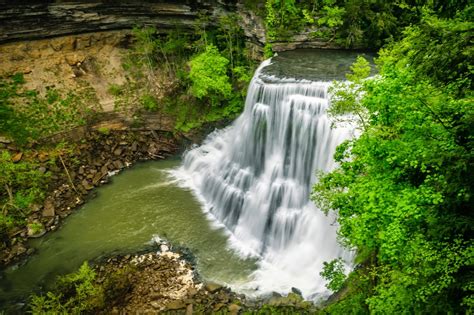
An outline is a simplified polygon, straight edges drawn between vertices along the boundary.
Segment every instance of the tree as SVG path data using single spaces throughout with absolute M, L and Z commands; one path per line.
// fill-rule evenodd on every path
M 230 97 L 232 92 L 232 88 L 227 75 L 227 67 L 229 60 L 222 56 L 214 45 L 208 45 L 203 53 L 201 53 L 192 58 L 189 63 L 190 67 L 189 76 L 191 83 L 190 91 L 192 95 L 199 99 L 208 98 L 212 106 L 217 106 L 220 100 Z
M 362 283 L 364 277 L 368 277 L 363 300 L 371 313 L 470 313 L 474 307 L 474 247 L 472 242 L 474 221 L 473 212 L 473 179 L 470 173 L 474 165 L 473 130 L 474 112 L 472 104 L 472 76 L 469 65 L 473 52 L 466 30 L 474 27 L 467 12 L 472 12 L 472 7 L 461 8 L 456 18 L 442 18 L 427 11 L 421 24 L 406 30 L 404 39 L 383 50 L 379 59 L 380 77 L 361 81 L 357 75 L 349 77 L 360 85 L 357 96 L 346 91 L 347 96 L 340 105 L 340 112 L 364 110 L 366 114 L 365 127 L 359 138 L 346 142 L 337 149 L 335 158 L 341 167 L 323 176 L 314 188 L 312 198 L 325 211 L 335 210 L 339 213 L 340 234 L 346 245 L 357 248 L 360 256 L 371 257 L 363 262 L 367 271 L 358 273 Z

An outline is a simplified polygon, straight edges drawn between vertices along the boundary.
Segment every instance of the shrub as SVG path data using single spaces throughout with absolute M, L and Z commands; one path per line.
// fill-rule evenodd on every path
M 96 274 L 85 261 L 78 271 L 74 273 L 60 277 L 58 280 L 56 288 L 45 295 L 32 295 L 30 304 L 31 314 L 46 314 L 71 313 L 78 314 L 104 308 L 104 292 L 102 287 L 94 282 Z
M 158 104 L 155 98 L 147 93 L 140 98 L 140 102 L 145 109 L 149 111 L 156 111 L 158 108 Z
M 197 55 L 189 61 L 190 68 L 189 77 L 191 81 L 190 93 L 198 99 L 207 98 L 210 100 L 212 106 L 216 106 L 220 100 L 229 98 L 232 92 L 232 88 L 227 75 L 227 67 L 229 60 L 222 56 L 214 45 L 208 45 L 203 53 Z

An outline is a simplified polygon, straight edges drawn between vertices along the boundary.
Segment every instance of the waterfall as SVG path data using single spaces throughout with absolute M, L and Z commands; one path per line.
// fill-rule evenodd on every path
M 193 190 L 213 219 L 224 225 L 229 232 L 231 246 L 243 255 L 259 257 L 259 266 L 245 287 L 257 289 L 260 293 L 276 291 L 285 294 L 295 287 L 302 291 L 305 298 L 315 299 L 325 297 L 329 294 L 319 274 L 324 263 L 340 256 L 350 261 L 350 253 L 340 247 L 336 239 L 336 227 L 334 215 L 325 216 L 309 199 L 317 170 L 328 171 L 334 167 L 333 155 L 337 145 L 351 136 L 350 128 L 332 128 L 326 113 L 329 103 L 327 82 L 298 81 L 265 76 L 261 70 L 269 64 L 268 59 L 258 69 L 249 86 L 244 112 L 232 125 L 209 135 L 202 145 L 185 153 L 182 166 L 172 174 Z

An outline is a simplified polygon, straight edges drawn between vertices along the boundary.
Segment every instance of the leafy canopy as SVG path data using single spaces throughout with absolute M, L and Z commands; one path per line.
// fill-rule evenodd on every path
M 365 126 L 359 138 L 344 142 L 336 151 L 335 159 L 341 167 L 320 177 L 311 197 L 325 211 L 335 210 L 339 213 L 340 235 L 346 245 L 357 249 L 360 257 L 365 255 L 366 272 L 355 272 L 358 278 L 351 280 L 366 283 L 365 287 L 356 289 L 341 302 L 340 306 L 350 307 L 353 301 L 363 302 L 369 312 L 376 314 L 409 313 L 471 313 L 474 307 L 474 246 L 472 242 L 474 221 L 473 214 L 473 178 L 471 172 L 474 166 L 473 129 L 474 115 L 471 64 L 473 57 L 472 43 L 466 30 L 472 30 L 474 25 L 469 17 L 473 7 L 467 6 L 452 19 L 426 12 L 422 23 L 406 29 L 404 39 L 391 45 L 382 51 L 379 60 L 380 76 L 365 81 L 364 62 L 359 59 L 350 76 L 352 89 L 334 93 L 340 98 L 335 100 L 332 114 L 364 113 Z M 350 309 L 342 309 L 349 314 Z
M 191 94 L 200 99 L 207 97 L 210 99 L 212 105 L 216 106 L 219 100 L 229 97 L 232 91 L 232 87 L 229 81 L 229 78 L 226 73 L 229 60 L 222 56 L 214 45 L 208 45 L 205 51 L 192 58 L 189 63 L 190 67 L 189 77 L 192 83 L 190 88 Z

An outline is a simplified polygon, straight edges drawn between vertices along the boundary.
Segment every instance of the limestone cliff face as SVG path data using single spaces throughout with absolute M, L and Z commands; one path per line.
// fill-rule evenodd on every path
M 244 31 L 252 50 L 258 54 L 266 42 L 265 29 L 263 19 L 245 7 L 242 0 L 131 0 L 123 1 L 101 0 L 51 0 L 47 1 L 29 0 L 0 0 L 0 44 L 4 43 L 96 32 L 102 32 L 122 30 L 128 30 L 136 26 L 154 26 L 159 32 L 164 33 L 177 28 L 183 32 L 192 32 L 200 13 L 207 14 L 209 23 L 215 24 L 221 16 L 230 13 L 237 13 L 240 17 L 240 24 Z M 281 51 L 299 48 L 340 48 L 326 40 L 320 40 L 311 36 L 311 30 L 305 30 L 283 41 L 272 43 L 274 51 Z
M 165 32 L 172 28 L 179 27 L 185 30 L 192 29 L 199 10 L 208 10 L 212 8 L 211 3 L 207 4 L 187 1 L 170 2 L 154 1 L 82 1 L 64 1 L 9 1 L 0 5 L 0 43 L 23 40 L 27 40 L 92 32 L 129 29 L 137 25 L 155 25 L 159 31 Z

